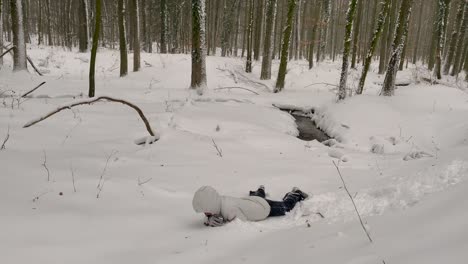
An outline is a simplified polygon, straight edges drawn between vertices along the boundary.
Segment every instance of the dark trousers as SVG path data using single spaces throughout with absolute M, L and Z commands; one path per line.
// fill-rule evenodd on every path
M 267 199 L 265 199 L 265 192 L 263 189 L 259 189 L 256 191 L 250 191 L 250 196 L 258 196 L 263 198 L 267 201 L 270 206 L 271 210 L 270 209 L 269 217 L 274 216 L 283 216 L 288 212 L 292 210 L 296 204 L 297 203 L 301 200 L 301 196 L 299 194 L 292 192 L 287 193 L 284 197 L 282 201 L 274 201 Z

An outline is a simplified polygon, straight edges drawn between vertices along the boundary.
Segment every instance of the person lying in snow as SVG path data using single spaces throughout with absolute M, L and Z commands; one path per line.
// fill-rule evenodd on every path
M 257 191 L 250 191 L 250 197 L 238 198 L 226 196 L 221 196 L 212 186 L 204 186 L 200 188 L 195 192 L 192 203 L 195 212 L 200 213 L 204 213 L 206 217 L 204 224 L 207 226 L 220 226 L 237 218 L 244 221 L 260 221 L 272 216 L 283 216 L 288 212 L 294 208 L 297 203 L 308 198 L 308 194 L 302 192 L 299 188 L 295 187 L 285 195 L 282 201 L 274 201 L 265 199 L 265 188 L 262 184 Z

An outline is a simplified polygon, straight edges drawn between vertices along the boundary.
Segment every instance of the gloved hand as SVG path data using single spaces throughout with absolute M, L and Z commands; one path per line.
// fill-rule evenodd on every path
M 207 227 L 208 226 L 214 227 L 221 226 L 224 224 L 224 218 L 220 215 L 213 215 L 211 216 L 206 218 L 204 223 Z

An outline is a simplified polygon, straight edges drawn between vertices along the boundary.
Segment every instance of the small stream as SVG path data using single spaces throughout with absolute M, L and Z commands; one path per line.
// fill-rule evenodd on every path
M 281 108 L 279 109 L 288 113 L 294 117 L 299 133 L 298 138 L 302 140 L 309 141 L 316 140 L 320 142 L 323 142 L 332 138 L 326 134 L 326 133 L 318 128 L 315 123 L 311 118 L 313 111 L 307 113 L 300 110 L 292 109 Z

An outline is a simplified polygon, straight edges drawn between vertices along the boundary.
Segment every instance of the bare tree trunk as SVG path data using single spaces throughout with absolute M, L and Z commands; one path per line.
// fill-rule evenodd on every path
M 161 27 L 160 46 L 160 53 L 162 54 L 166 54 L 167 52 L 167 45 L 166 41 L 167 37 L 167 4 L 166 0 L 160 0 L 161 16 Z
M 118 12 L 119 32 L 119 36 L 120 58 L 120 77 L 125 77 L 128 73 L 128 66 L 127 45 L 126 37 L 125 22 L 125 4 L 124 0 L 118 0 Z
M 87 0 L 79 0 L 78 16 L 79 20 L 79 51 L 82 52 L 87 52 L 88 48 L 89 37 L 89 31 L 88 33 L 89 28 L 88 21 L 89 23 L 88 16 L 88 9 Z
M 133 51 L 134 55 L 133 60 L 133 71 L 135 72 L 139 71 L 141 66 L 140 57 L 140 39 L 139 18 L 139 5 L 138 0 L 131 0 L 132 2 L 131 14 L 130 15 L 132 20 L 133 32 Z
M 424 0 L 420 0 L 420 5 L 419 18 L 418 27 L 417 31 L 416 42 L 414 46 L 415 48 L 413 52 L 413 61 L 412 59 L 413 64 L 416 64 L 418 56 L 419 44 L 421 36 L 422 21 L 424 8 L 423 10 L 424 5 L 423 4 Z
M 260 80 L 267 80 L 271 79 L 271 74 L 272 54 L 273 34 L 273 29 L 276 13 L 277 0 L 267 0 L 267 14 L 265 36 L 264 43 L 262 63 L 261 73 Z
M 253 29 L 253 23 L 254 5 L 254 1 L 256 0 L 250 0 L 249 9 L 249 18 L 247 28 L 247 51 L 246 66 L 246 70 L 244 70 L 248 73 L 252 72 L 252 57 Z
M 206 65 L 206 57 L 205 34 L 205 19 L 206 15 L 205 6 L 205 0 L 192 0 L 192 65 L 191 88 L 194 89 L 201 89 L 198 91 L 202 91 L 207 86 Z
M 357 90 L 357 94 L 362 94 L 364 86 L 368 71 L 370 67 L 371 61 L 376 48 L 377 48 L 377 44 L 381 34 L 387 18 L 390 4 L 391 0 L 385 0 L 382 5 L 381 10 L 379 14 L 377 24 L 373 34 L 368 53 L 364 61 L 364 65 Z
M 402 0 L 398 18 L 397 26 L 392 46 L 392 55 L 389 62 L 383 85 L 381 94 L 385 96 L 391 96 L 394 94 L 395 86 L 395 81 L 398 69 L 399 62 L 402 50 L 405 44 L 405 31 L 408 25 L 411 12 L 411 8 L 413 0 Z
M 445 26 L 447 16 L 446 14 L 449 10 L 450 0 L 438 0 L 438 12 L 436 30 L 436 53 L 434 69 L 433 74 L 435 78 L 440 79 L 442 78 L 441 74 L 442 54 L 444 49 L 445 39 L 445 34 L 446 24 Z
M 284 87 L 285 83 L 285 79 L 287 67 L 289 46 L 291 40 L 292 24 L 297 0 L 289 0 L 286 26 L 283 33 L 284 35 L 282 42 L 281 59 L 278 73 L 278 77 L 276 83 L 274 91 L 276 93 L 282 91 Z
M 13 57 L 13 70 L 16 71 L 23 71 L 21 70 L 27 71 L 27 63 L 26 46 L 24 32 L 23 20 L 22 5 L 21 0 L 10 0 L 10 8 L 12 25 L 13 37 L 14 54 Z
M 257 8 L 257 14 L 255 25 L 255 29 L 253 49 L 254 55 L 254 60 L 258 61 L 260 56 L 261 39 L 262 33 L 262 23 L 264 15 L 263 12 L 263 4 L 264 0 L 255 0 Z
M 462 61 L 463 63 L 463 50 L 466 45 L 467 42 L 465 41 L 466 35 L 465 37 L 467 26 L 468 28 L 468 3 L 466 2 L 465 1 L 464 7 L 464 11 L 463 20 L 461 24 L 460 31 L 457 42 L 456 49 L 452 70 L 450 73 L 451 77 L 456 75 L 460 72 L 461 66 Z M 468 65 L 465 65 L 465 69 L 466 67 Z
M 101 0 L 96 0 L 95 24 L 95 27 L 93 37 L 93 41 L 91 53 L 90 69 L 89 78 L 89 89 L 88 96 L 90 97 L 94 97 L 95 95 L 95 68 L 96 58 L 99 40 L 100 31 L 101 23 Z
M 358 0 L 357 9 L 357 15 L 356 20 L 353 24 L 354 29 L 353 32 L 353 47 L 352 51 L 351 68 L 355 69 L 356 67 L 356 63 L 358 48 L 358 41 L 359 39 L 361 19 L 363 11 L 363 0 Z
M 346 23 L 344 40 L 344 44 L 343 59 L 341 75 L 340 80 L 338 91 L 338 100 L 344 100 L 346 97 L 346 87 L 348 74 L 350 49 L 351 49 L 351 35 L 352 27 L 356 10 L 357 0 L 350 0 L 348 9 L 346 17 Z
M 3 39 L 3 15 L 4 11 L 3 6 L 3 2 L 4 1 L 0 0 L 0 54 L 4 53 L 3 52 L 3 44 L 4 46 Z M 3 63 L 3 57 L 1 57 L 0 60 L 0 70 Z

